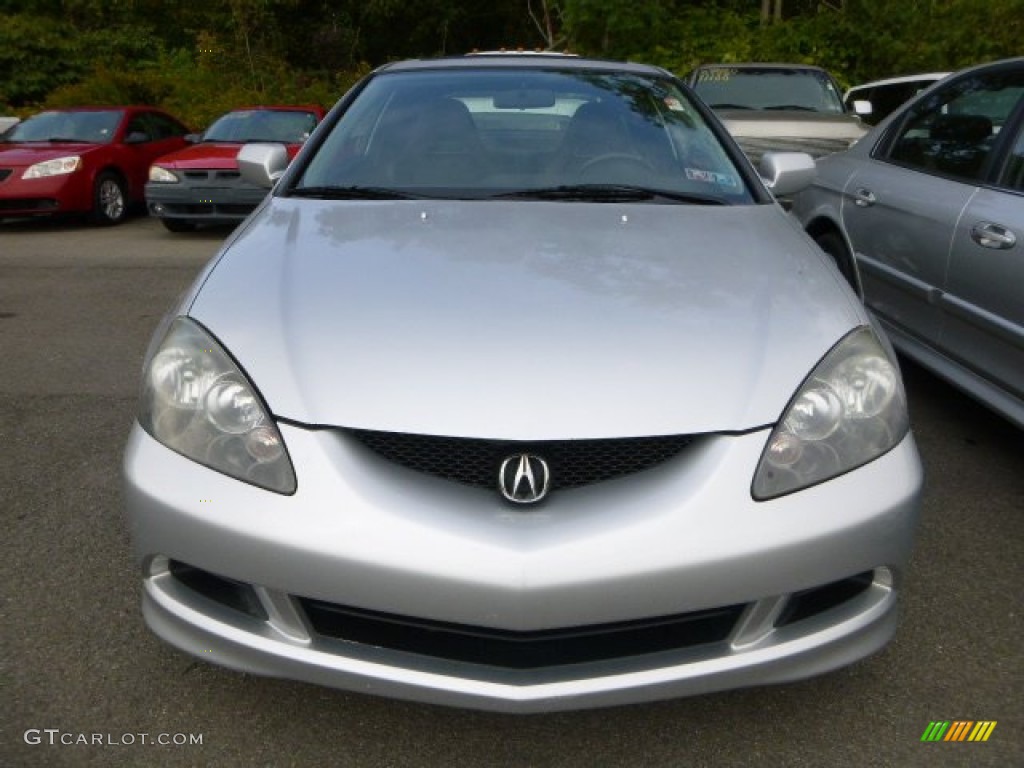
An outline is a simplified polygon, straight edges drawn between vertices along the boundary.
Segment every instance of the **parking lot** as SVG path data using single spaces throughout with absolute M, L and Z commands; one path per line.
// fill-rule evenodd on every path
M 1020 598 L 1024 575 L 1024 435 L 918 367 L 904 363 L 913 426 L 927 475 L 921 523 L 897 638 L 884 652 L 844 670 L 801 683 L 607 710 L 511 717 L 400 702 L 280 680 L 260 679 L 205 664 L 165 646 L 146 630 L 138 610 L 140 578 L 132 562 L 120 505 L 120 458 L 134 412 L 139 371 L 147 340 L 165 309 L 188 286 L 228 232 L 219 229 L 174 236 L 153 219 L 137 218 L 118 228 L 94 228 L 72 223 L 0 223 L 0 495 L 4 510 L 3 729 L 0 763 L 11 766 L 205 765 L 228 766 L 634 766 L 745 765 L 786 766 L 1024 765 L 1024 613 Z M 921 743 L 930 721 L 997 721 L 986 743 Z

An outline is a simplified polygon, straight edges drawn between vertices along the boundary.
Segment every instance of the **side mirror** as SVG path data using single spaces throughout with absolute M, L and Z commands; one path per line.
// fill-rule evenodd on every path
M 861 116 L 870 115 L 873 113 L 873 106 L 871 102 L 867 100 L 854 100 L 853 105 L 852 104 L 854 113 Z
M 283 174 L 289 163 L 289 157 L 285 145 L 276 143 L 251 143 L 243 146 L 237 156 L 237 161 L 241 178 L 251 184 L 268 189 L 273 187 L 276 182 Z
M 133 131 L 128 133 L 125 139 L 125 144 L 137 144 L 146 143 L 151 140 L 150 136 L 146 132 L 138 131 Z
M 186 142 L 190 144 L 195 144 L 200 142 L 202 138 L 202 134 L 198 133 L 188 133 L 183 137 Z
M 776 198 L 792 195 L 811 185 L 816 177 L 816 165 L 814 160 L 809 154 L 798 152 L 766 152 L 761 159 L 759 171 L 763 181 Z

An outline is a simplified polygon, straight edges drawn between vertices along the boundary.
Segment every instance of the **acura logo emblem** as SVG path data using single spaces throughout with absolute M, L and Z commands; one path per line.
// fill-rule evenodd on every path
M 532 503 L 540 501 L 548 492 L 550 477 L 550 471 L 546 462 L 538 456 L 524 453 L 508 457 L 502 463 L 499 472 L 499 487 L 504 497 L 515 503 Z

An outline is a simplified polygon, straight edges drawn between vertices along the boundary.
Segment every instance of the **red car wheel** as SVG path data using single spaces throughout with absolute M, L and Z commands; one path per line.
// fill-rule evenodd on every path
M 112 225 L 120 223 L 126 218 L 128 210 L 127 196 L 124 181 L 118 176 L 111 172 L 104 172 L 97 177 L 94 188 L 92 217 L 97 224 L 106 225 Z

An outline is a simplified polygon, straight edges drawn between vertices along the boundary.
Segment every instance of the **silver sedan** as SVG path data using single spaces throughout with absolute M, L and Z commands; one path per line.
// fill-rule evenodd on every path
M 1024 428 L 1024 57 L 968 69 L 927 90 L 884 122 L 852 149 L 820 161 L 816 183 L 796 196 L 793 211 L 825 250 L 831 252 L 849 276 L 860 272 L 865 302 L 882 322 L 896 348 Z
M 893 635 L 923 480 L 893 352 L 837 269 L 772 198 L 807 185 L 814 167 L 807 155 L 767 155 L 760 179 L 706 108 L 672 75 L 656 68 L 547 55 L 508 55 L 393 64 L 374 72 L 339 103 L 288 169 L 284 146 L 250 144 L 238 158 L 244 175 L 275 190 L 231 238 L 160 327 L 145 360 L 140 409 L 124 461 L 126 505 L 141 576 L 145 620 L 158 635 L 189 654 L 244 671 L 429 702 L 519 712 L 601 706 L 806 678 L 852 662 L 880 649 Z

